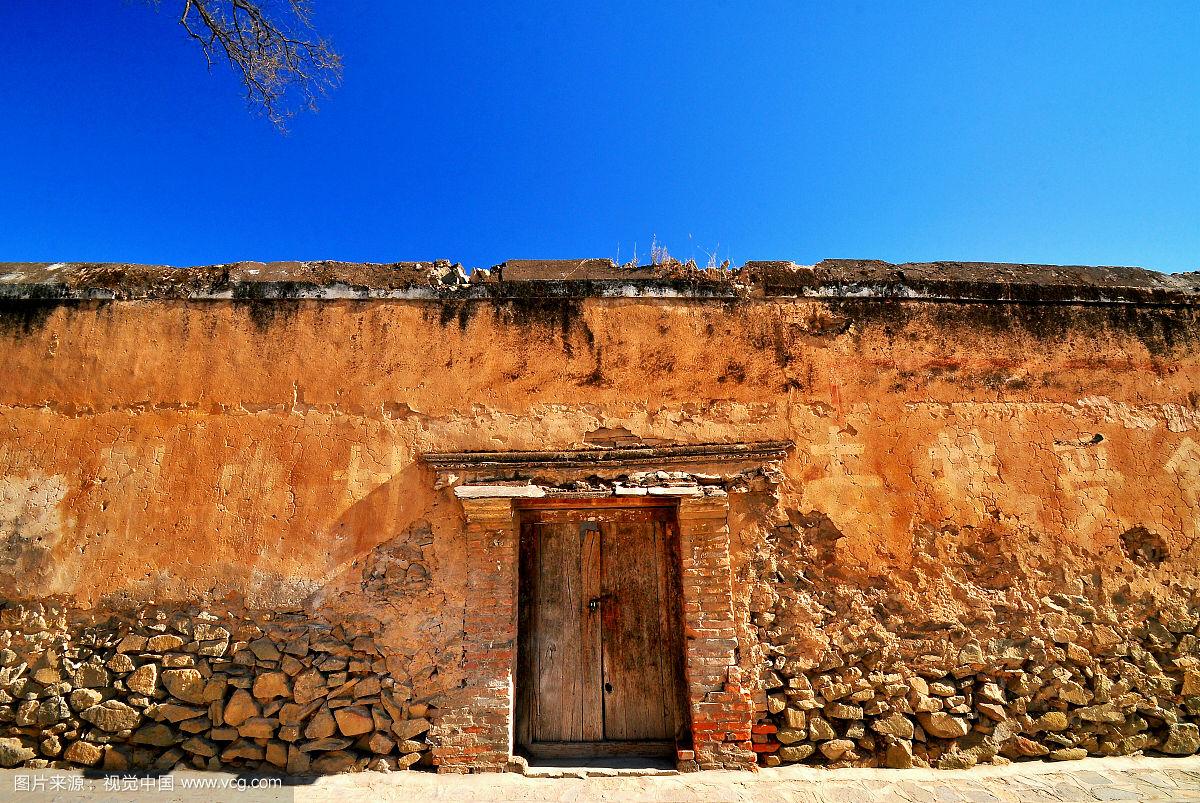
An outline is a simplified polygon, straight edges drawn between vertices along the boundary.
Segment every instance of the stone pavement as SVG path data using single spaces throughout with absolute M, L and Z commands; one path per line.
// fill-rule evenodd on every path
M 236 775 L 179 771 L 162 778 L 100 775 L 50 770 L 0 770 L 0 801 L 181 801 L 192 803 L 215 801 L 304 801 L 312 803 L 350 803 L 382 801 L 496 801 L 570 803 L 597 801 L 608 803 L 850 803 L 873 801 L 896 803 L 1070 803 L 1074 801 L 1200 801 L 1200 756 L 1185 758 L 1134 757 L 1090 759 L 1064 764 L 1036 762 L 958 771 L 845 769 L 833 771 L 801 766 L 765 770 L 758 773 L 710 772 L 681 775 L 642 777 L 531 778 L 515 774 L 445 775 L 417 772 L 347 774 L 320 778 L 312 782 L 272 789 L 236 788 Z

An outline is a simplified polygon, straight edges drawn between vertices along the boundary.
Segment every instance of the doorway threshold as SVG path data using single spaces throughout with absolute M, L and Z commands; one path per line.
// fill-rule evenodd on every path
M 667 776 L 680 774 L 671 758 L 660 756 L 610 756 L 595 758 L 572 757 L 568 758 L 549 758 L 529 759 L 522 771 L 526 777 L 553 778 L 622 777 L 637 776 Z

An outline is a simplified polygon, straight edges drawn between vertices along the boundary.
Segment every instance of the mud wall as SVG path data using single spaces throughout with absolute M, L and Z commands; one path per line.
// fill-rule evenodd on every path
M 1200 340 L 1195 306 L 769 298 L 557 299 L 517 297 L 468 300 L 15 301 L 0 312 L 0 591 L 11 602 L 0 637 L 14 653 L 6 669 L 9 748 L 24 761 L 168 762 L 288 765 L 292 753 L 340 753 L 324 769 L 422 761 L 410 721 L 436 719 L 440 699 L 462 686 L 463 512 L 419 458 L 422 452 L 572 448 L 614 431 L 651 442 L 792 441 L 780 486 L 734 495 L 730 523 L 741 660 L 759 705 L 754 747 L 764 761 L 967 764 L 1002 756 L 1196 749 L 1200 451 Z M 207 707 L 203 749 L 191 751 L 163 705 L 229 706 L 234 689 L 249 690 L 258 723 L 243 734 Z M 283 668 L 284 638 L 262 618 L 281 615 L 337 635 L 345 668 L 316 666 L 328 654 L 309 652 Z M 181 701 L 161 680 L 168 669 L 189 669 L 227 683 L 213 700 Z M 317 667 L 325 700 L 294 723 L 282 722 L 283 700 L 298 706 L 296 678 Z M 372 720 L 322 737 L 303 734 L 314 716 L 336 713 L 348 701 Z M 107 732 L 84 713 L 113 699 L 137 710 L 138 723 Z M 224 653 L 170 624 L 199 616 L 229 631 Z M 99 699 L 74 702 L 79 664 L 107 667 Z M 118 650 L 129 634 L 153 638 L 152 623 L 183 640 L 164 649 Z M 396 711 L 337 690 L 352 679 L 401 699 Z M 133 702 L 127 676 L 145 664 L 161 678 Z M 257 676 L 283 673 L 280 695 L 254 698 Z M 134 738 L 149 721 L 173 724 L 158 746 Z M 266 637 L 281 657 L 259 657 L 251 645 Z

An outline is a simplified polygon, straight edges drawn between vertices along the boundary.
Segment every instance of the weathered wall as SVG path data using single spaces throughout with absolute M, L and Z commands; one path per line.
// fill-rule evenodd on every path
M 86 301 L 9 303 L 0 318 L 0 592 L 12 602 L 0 641 L 10 641 L 8 730 L 50 759 L 75 741 L 125 743 L 119 731 L 96 732 L 68 687 L 79 661 L 108 667 L 103 696 L 127 698 L 128 677 L 110 664 L 119 652 L 166 670 L 190 665 L 236 689 L 271 671 L 287 674 L 285 696 L 257 700 L 260 730 L 200 734 L 220 750 L 161 744 L 108 750 L 109 762 L 219 759 L 288 765 L 309 737 L 291 734 L 271 701 L 295 700 L 294 677 L 323 659 L 311 650 L 288 668 L 245 647 L 272 629 L 261 618 L 272 611 L 295 615 L 304 627 L 337 628 L 354 668 L 319 670 L 329 700 L 293 725 L 356 699 L 337 682 L 366 682 L 361 711 L 381 711 L 374 679 L 400 706 L 341 742 L 327 768 L 420 753 L 402 722 L 435 719 L 441 698 L 461 685 L 465 550 L 461 507 L 435 484 L 422 452 L 578 448 L 597 430 L 622 428 L 650 441 L 794 441 L 779 488 L 750 490 L 731 499 L 732 564 L 743 666 L 756 688 L 761 721 L 754 738 L 764 761 L 905 762 L 908 755 L 946 765 L 1053 750 L 1194 752 L 1199 696 L 1200 342 L 1196 306 L 944 302 L 782 298 L 555 299 L 520 297 L 465 300 Z M 146 629 L 150 610 L 188 622 L 209 610 L 230 634 L 225 651 L 209 655 L 184 623 L 172 650 L 120 651 L 121 638 Z M 151 720 L 170 695 L 161 680 L 132 705 Z M 42 627 L 20 603 L 48 599 L 60 613 Z M 215 692 L 190 704 L 228 706 L 231 693 Z M 59 700 L 41 717 L 20 700 Z M 43 730 L 57 727 L 60 746 L 40 747 Z M 59 672 L 38 679 L 39 660 Z M 210 728 L 229 728 L 206 710 Z

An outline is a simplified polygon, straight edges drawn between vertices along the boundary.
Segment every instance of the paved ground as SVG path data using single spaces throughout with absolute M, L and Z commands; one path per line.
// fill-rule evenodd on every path
M 1073 801 L 1153 800 L 1200 801 L 1200 760 L 1199 756 L 1181 759 L 1145 758 L 1089 759 L 1068 764 L 1026 763 L 999 768 L 985 767 L 964 771 L 824 770 L 802 767 L 766 770 L 756 774 L 716 772 L 650 777 L 529 778 L 516 775 L 440 776 L 418 772 L 342 775 L 319 779 L 312 783 L 271 789 L 236 788 L 239 779 L 229 775 L 180 771 L 161 778 L 85 775 L 79 772 L 0 770 L 0 800 L 27 801 L 185 801 L 191 803 L 214 801 L 310 801 L 314 803 L 364 803 L 378 801 L 505 801 L 569 803 L 598 800 L 607 803 L 668 803 L 690 801 L 709 803 L 854 803 L 858 801 L 890 801 L 896 803 L 1069 803 Z

